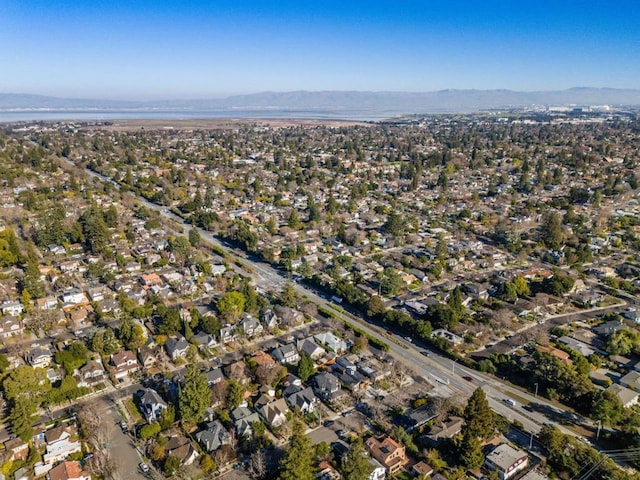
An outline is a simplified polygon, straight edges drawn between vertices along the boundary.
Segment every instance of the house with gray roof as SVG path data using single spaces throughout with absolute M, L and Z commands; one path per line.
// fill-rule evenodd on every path
M 284 390 L 282 394 L 285 399 L 291 408 L 294 409 L 298 408 L 301 413 L 305 414 L 314 412 L 319 402 L 311 387 L 304 388 L 294 385 L 292 385 Z
M 231 413 L 231 417 L 233 421 L 238 438 L 250 436 L 253 434 L 252 427 L 253 424 L 261 421 L 260 416 L 255 412 L 253 412 L 246 407 L 241 406 L 234 409 Z
M 140 410 L 148 423 L 151 423 L 157 421 L 167 407 L 166 403 L 155 390 L 148 388 L 137 391 L 136 396 L 138 397 Z
M 294 344 L 287 344 L 272 350 L 271 354 L 275 360 L 285 365 L 290 364 L 296 364 L 300 360 L 300 356 Z
M 186 358 L 188 350 L 190 344 L 186 340 L 182 335 L 178 337 L 172 337 L 168 338 L 165 344 L 165 348 L 170 358 L 175 361 L 179 358 Z
M 219 420 L 215 420 L 206 424 L 204 429 L 196 433 L 195 437 L 200 444 L 209 454 L 215 451 L 223 445 L 227 445 L 231 443 L 231 436 Z
M 342 394 L 340 382 L 336 376 L 328 372 L 322 372 L 314 377 L 314 391 L 322 400 L 329 401 L 334 399 Z

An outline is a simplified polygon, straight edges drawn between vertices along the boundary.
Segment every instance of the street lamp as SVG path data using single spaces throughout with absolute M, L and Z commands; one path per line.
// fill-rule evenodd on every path
M 602 421 L 600 419 L 598 422 L 598 425 L 596 437 L 596 443 L 599 439 L 599 435 L 601 430 L 602 425 Z
M 537 382 L 533 385 L 535 386 L 535 391 L 534 398 L 537 398 L 538 390 L 538 386 L 539 386 Z
M 455 359 L 452 364 L 452 374 L 455 374 L 455 365 L 458 360 L 459 359 Z

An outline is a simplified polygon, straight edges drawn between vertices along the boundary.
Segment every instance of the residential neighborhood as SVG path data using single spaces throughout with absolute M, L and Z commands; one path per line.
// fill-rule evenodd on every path
M 317 479 L 382 478 L 463 479 L 578 478 L 583 464 L 603 462 L 598 478 L 636 478 L 605 452 L 625 448 L 640 440 L 640 335 L 637 312 L 640 289 L 637 119 L 625 112 L 519 114 L 500 119 L 488 114 L 401 118 L 377 123 L 222 122 L 210 128 L 146 128 L 102 122 L 25 123 L 5 126 L 0 132 L 0 361 L 3 419 L 0 479 L 59 479 L 126 478 L 127 471 L 152 478 L 294 478 L 302 461 Z M 127 465 L 106 448 L 117 434 L 126 439 Z M 110 413 L 96 411 L 98 400 L 107 402 Z

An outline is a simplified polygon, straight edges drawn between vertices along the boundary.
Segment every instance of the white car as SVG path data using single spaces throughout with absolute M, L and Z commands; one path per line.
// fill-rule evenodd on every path
M 144 473 L 148 473 L 149 471 L 149 467 L 146 463 L 142 462 L 139 465 L 140 470 Z

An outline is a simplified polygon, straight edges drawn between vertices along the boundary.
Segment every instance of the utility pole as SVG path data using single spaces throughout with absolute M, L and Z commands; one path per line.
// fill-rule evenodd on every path
M 602 425 L 602 421 L 600 419 L 598 422 L 598 426 L 596 436 L 596 443 L 599 439 L 599 435 L 601 430 Z
M 538 390 L 539 383 L 538 385 L 537 381 L 534 385 L 535 385 L 535 389 L 534 398 L 537 398 Z
M 455 365 L 458 360 L 459 359 L 455 359 L 452 364 L 452 374 L 455 375 Z
M 533 449 L 532 448 L 533 442 L 533 434 L 534 436 L 533 432 L 530 433 L 530 437 L 529 450 Z

